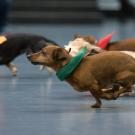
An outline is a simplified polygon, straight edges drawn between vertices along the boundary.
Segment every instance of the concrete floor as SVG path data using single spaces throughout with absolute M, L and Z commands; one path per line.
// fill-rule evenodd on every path
M 12 77 L 9 71 L 3 66 L 1 66 L 0 73 L 0 135 L 91 135 L 131 135 L 135 134 L 135 97 L 126 97 L 120 98 L 115 101 L 103 101 L 103 107 L 100 109 L 93 109 L 89 106 L 94 103 L 94 99 L 86 94 L 75 92 L 67 83 L 59 81 L 54 74 L 49 78 L 47 71 L 40 71 L 38 66 L 31 65 L 27 60 L 25 56 L 21 56 L 14 61 L 18 68 L 18 77 Z M 29 32 L 41 34 L 45 35 L 58 42 L 62 45 L 67 43 L 71 38 L 74 33 L 78 32 L 83 34 L 87 34 L 89 33 L 93 34 L 98 38 L 99 38 L 108 33 L 113 31 L 117 31 L 117 35 L 113 39 L 118 39 L 128 37 L 135 37 L 135 23 L 130 20 L 123 24 L 113 20 L 109 20 L 101 24 L 87 25 L 9 25 L 5 31 L 12 32 Z

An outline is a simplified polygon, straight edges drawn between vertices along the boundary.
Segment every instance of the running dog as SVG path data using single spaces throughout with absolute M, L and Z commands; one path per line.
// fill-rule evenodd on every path
M 135 38 L 126 38 L 128 39 L 118 40 L 120 41 L 109 42 L 106 46 L 106 48 L 101 48 L 108 51 L 131 51 L 135 52 Z M 73 41 L 79 38 L 80 39 L 82 39 L 87 42 L 90 43 L 90 44 L 98 47 L 97 45 L 97 41 L 95 37 L 91 35 L 84 36 L 79 34 L 75 34 L 73 40 L 71 41 Z
M 87 40 L 84 40 L 84 39 L 80 37 L 76 38 L 72 41 L 69 42 L 68 45 L 65 46 L 65 48 L 73 57 L 76 56 L 77 53 L 84 47 L 86 47 L 88 51 L 87 52 L 88 55 L 92 55 L 103 52 L 103 51 L 107 51 L 105 50 L 104 50 L 97 46 L 91 44 L 92 42 L 91 43 L 86 41 L 88 41 L 88 40 L 89 39 L 89 41 L 92 39 L 93 39 L 90 35 L 88 38 L 84 37 L 87 39 Z M 126 54 L 134 58 L 135 60 L 135 52 L 131 51 L 119 51 Z M 126 95 L 130 95 L 134 93 L 134 90 L 133 93 L 126 93 Z M 117 85 L 118 88 L 118 84 L 114 84 L 113 83 L 113 87 L 117 87 L 115 86 Z
M 74 56 L 84 47 L 86 47 L 88 51 L 88 53 L 93 54 L 103 52 L 104 50 L 99 47 L 98 47 L 87 41 L 82 38 L 77 38 L 72 41 L 69 41 L 68 45 L 66 45 L 64 46 L 67 51 L 69 51 L 72 56 Z
M 63 48 L 56 46 L 47 46 L 39 51 L 39 53 L 33 53 L 35 52 L 28 53 L 28 59 L 34 64 L 40 64 L 51 67 L 53 69 L 57 72 L 57 76 L 61 79 L 62 76 L 63 78 L 63 74 L 62 73 L 60 78 L 60 73 L 62 69 L 63 73 L 67 75 L 63 80 L 67 81 L 73 88 L 79 92 L 83 92 L 88 91 L 92 94 L 96 101 L 96 103 L 91 107 L 97 108 L 101 107 L 101 99 L 113 100 L 118 98 L 120 94 L 125 93 L 131 91 L 131 87 L 135 82 L 135 59 L 134 59 L 130 56 L 120 52 L 116 51 L 107 51 L 97 54 L 90 56 L 84 56 L 77 66 L 73 71 L 72 69 L 69 75 L 69 70 L 63 70 L 68 66 L 72 66 L 76 64 L 77 63 L 73 63 L 73 59 L 79 58 L 77 57 L 72 57 L 69 53 L 68 51 Z M 114 84 L 115 83 L 120 84 L 121 88 L 116 87 L 112 89 L 107 91 L 103 91 L 103 89 L 106 89 Z
M 1 35 L 0 38 L 0 65 L 4 65 L 9 68 L 14 76 L 18 75 L 17 74 L 17 69 L 15 65 L 11 63 L 16 57 L 26 52 L 26 50 L 29 51 L 34 50 L 35 52 L 41 50 L 41 48 L 50 45 L 48 44 L 59 45 L 54 42 L 42 36 L 30 34 L 26 34 L 16 33 L 18 34 Z
M 88 51 L 88 55 L 93 55 L 97 53 L 100 53 L 105 51 L 107 50 L 104 50 L 97 46 L 93 45 L 89 42 L 88 42 L 82 38 L 78 38 L 74 39 L 74 40 L 69 42 L 68 45 L 65 45 L 65 48 L 68 52 L 69 50 L 69 52 L 72 56 L 76 56 L 77 53 L 84 47 L 86 47 Z M 131 51 L 119 51 L 121 52 L 129 55 L 133 57 L 134 59 L 135 57 L 135 52 Z M 112 51 L 114 51 L 113 49 Z M 124 45 L 124 42 L 123 43 Z

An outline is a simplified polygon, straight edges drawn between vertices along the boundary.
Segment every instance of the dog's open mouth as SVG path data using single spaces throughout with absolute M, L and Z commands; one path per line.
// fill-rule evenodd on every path
M 37 53 L 27 53 L 27 57 L 30 62 L 35 65 L 41 65 L 41 63 L 39 62 L 37 62 L 32 59 L 33 56 L 39 53 L 41 52 L 39 52 Z
M 40 51 L 38 52 L 27 52 L 27 58 L 31 57 L 40 53 L 42 52 Z
M 32 61 L 30 62 L 34 65 L 42 65 L 38 62 L 36 62 Z
M 31 64 L 36 65 L 44 65 L 44 63 L 42 62 L 38 62 L 33 60 L 29 58 L 28 58 L 31 63 Z
M 44 62 L 39 62 L 35 60 L 32 59 L 30 55 L 27 56 L 28 60 L 32 63 L 30 64 L 37 65 L 44 65 Z

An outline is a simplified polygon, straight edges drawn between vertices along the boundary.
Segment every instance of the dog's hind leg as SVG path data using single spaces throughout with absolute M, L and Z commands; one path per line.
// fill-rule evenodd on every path
M 133 72 L 128 71 L 124 71 L 119 73 L 116 75 L 116 80 L 121 86 L 125 88 L 125 91 L 127 89 L 126 93 L 127 92 L 131 92 L 131 87 L 135 82 L 135 73 Z
M 123 87 L 118 89 L 112 90 L 104 91 L 101 96 L 102 99 L 111 100 L 115 100 L 122 94 L 130 91 L 131 89 L 130 85 L 129 87 Z
M 6 63 L 6 67 L 8 67 L 11 71 L 13 76 L 16 76 L 17 74 L 17 69 L 15 65 L 11 63 L 7 64 Z
M 127 71 L 123 71 L 125 72 L 121 72 L 116 75 L 116 80 L 117 84 L 120 84 L 115 86 L 117 87 L 113 87 L 111 90 L 105 91 L 103 92 L 102 97 L 102 98 L 110 100 L 113 99 L 117 99 L 120 95 L 128 92 L 132 92 L 131 90 L 133 83 L 134 85 L 135 79 L 135 74 L 133 72 Z M 119 87 L 122 86 L 122 88 Z M 108 93 L 109 95 L 109 96 L 107 95 Z
M 121 94 L 123 94 L 129 92 L 131 92 L 131 86 L 127 86 L 127 87 L 120 88 L 119 90 L 114 92 L 113 95 L 116 100 Z

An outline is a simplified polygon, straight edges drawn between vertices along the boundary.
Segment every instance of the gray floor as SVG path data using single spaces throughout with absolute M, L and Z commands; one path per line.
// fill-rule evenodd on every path
M 21 56 L 14 61 L 17 66 L 19 71 L 17 77 L 12 77 L 9 71 L 3 66 L 1 66 L 0 73 L 0 135 L 91 135 L 129 135 L 135 135 L 135 97 L 126 97 L 120 98 L 115 101 L 104 101 L 102 109 L 93 109 L 89 106 L 94 102 L 93 98 L 84 93 L 79 93 L 74 91 L 69 85 L 64 82 L 59 81 L 54 74 L 49 78 L 47 71 L 40 71 L 38 66 L 31 65 L 24 56 Z M 130 20 L 124 23 L 123 24 L 113 20 L 109 20 L 101 24 L 87 25 L 9 25 L 5 31 L 12 32 L 28 32 L 42 34 L 46 35 L 46 37 L 49 37 L 62 45 L 67 43 L 69 39 L 70 40 L 74 33 L 92 34 L 99 38 L 103 36 L 112 31 L 118 31 L 113 40 L 128 37 L 135 37 L 135 23 Z

